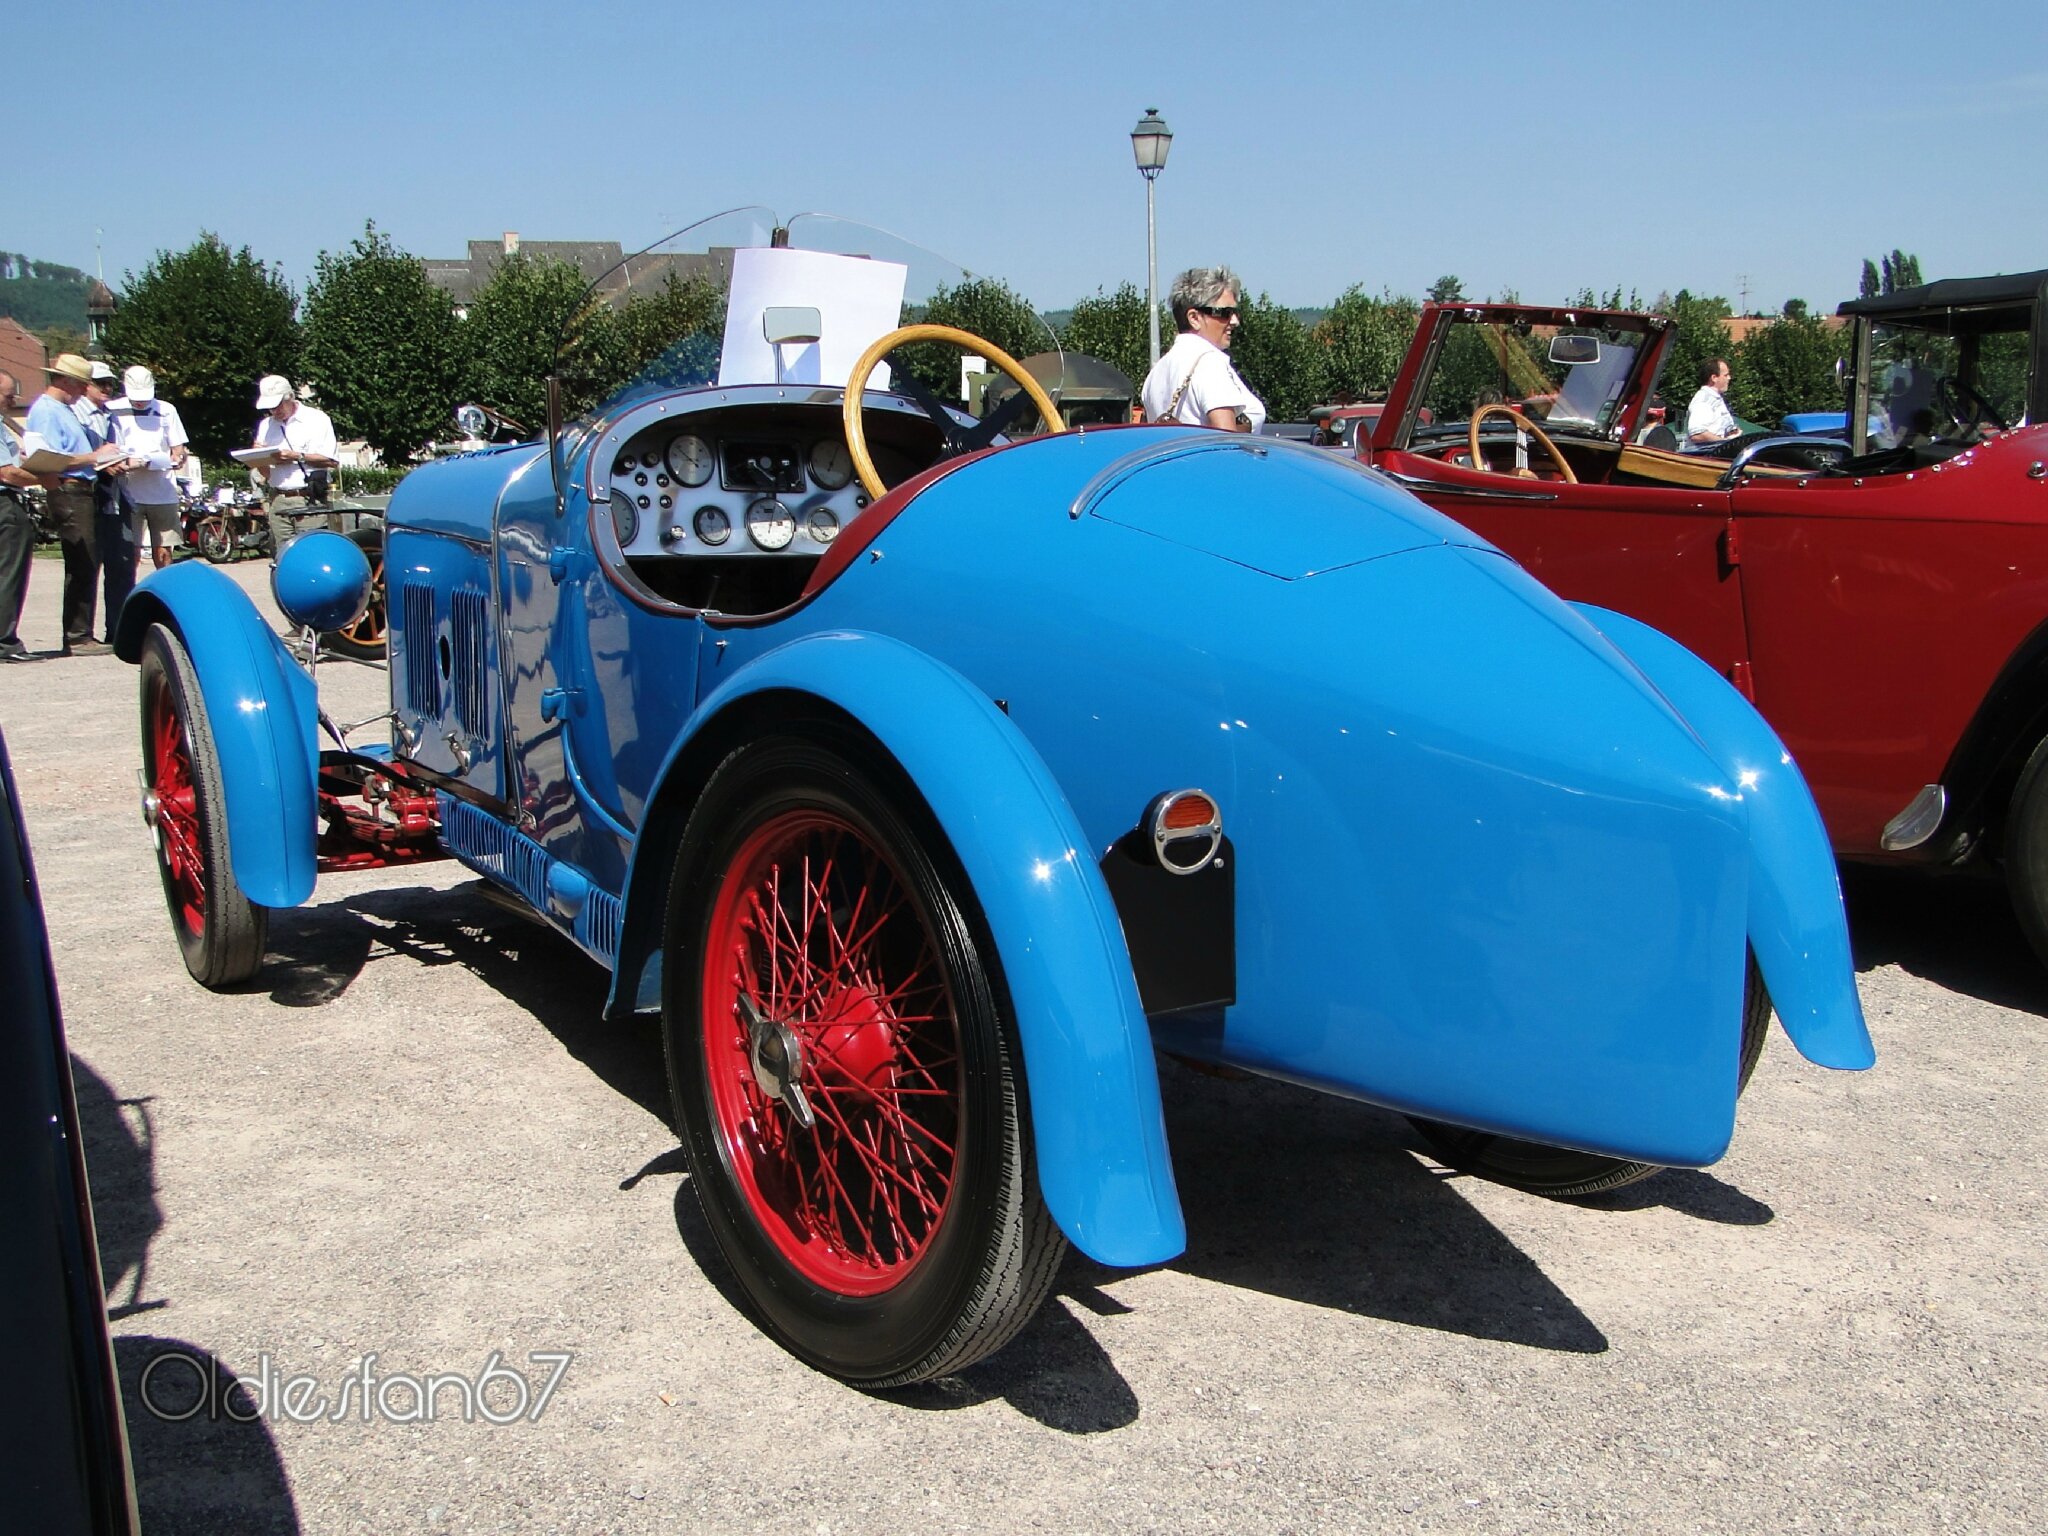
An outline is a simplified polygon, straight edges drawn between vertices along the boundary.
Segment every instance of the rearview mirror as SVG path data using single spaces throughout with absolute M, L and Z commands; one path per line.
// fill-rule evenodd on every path
M 1598 338 L 1589 335 L 1575 334 L 1554 336 L 1549 344 L 1548 359 L 1554 365 L 1582 365 L 1598 361 L 1601 352 Z
M 821 311 L 815 306 L 771 306 L 763 310 L 764 339 L 772 345 L 791 344 L 811 344 L 820 341 L 822 326 Z

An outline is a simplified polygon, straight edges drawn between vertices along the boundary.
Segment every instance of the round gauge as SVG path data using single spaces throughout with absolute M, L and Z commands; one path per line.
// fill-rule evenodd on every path
M 628 548 L 637 536 L 639 524 L 639 511 L 632 497 L 624 491 L 615 490 L 610 497 L 610 507 L 615 535 L 622 550 Z
M 713 464 L 711 449 L 704 439 L 692 434 L 682 434 L 673 439 L 667 447 L 666 461 L 669 472 L 684 486 L 695 487 L 707 482 L 712 472 Z
M 851 479 L 853 466 L 849 449 L 843 441 L 835 438 L 818 440 L 811 448 L 808 459 L 811 476 L 819 487 L 829 490 L 843 488 Z
M 828 545 L 840 532 L 840 524 L 836 515 L 829 507 L 817 506 L 807 512 L 805 520 L 806 531 L 815 542 Z
M 731 528 L 729 516 L 723 508 L 716 505 L 706 505 L 699 508 L 693 519 L 693 526 L 699 540 L 707 546 L 715 547 L 723 544 L 730 538 Z
M 779 500 L 764 498 L 750 505 L 746 514 L 746 527 L 750 539 L 763 551 L 778 551 L 787 547 L 795 537 L 796 518 Z

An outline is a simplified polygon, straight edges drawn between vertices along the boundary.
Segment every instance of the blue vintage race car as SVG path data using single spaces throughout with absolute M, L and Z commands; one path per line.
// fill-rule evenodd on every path
M 288 646 L 219 572 L 183 563 L 149 577 L 124 610 L 117 648 L 141 667 L 147 817 L 187 966 L 207 986 L 241 981 L 261 962 L 265 908 L 305 902 L 319 873 L 449 855 L 514 893 L 611 972 L 610 1013 L 660 1010 L 677 1122 L 708 1220 L 761 1326 L 806 1361 L 868 1387 L 951 1372 L 1011 1339 L 1044 1297 L 1068 1242 L 1111 1266 L 1169 1260 L 1185 1238 L 1161 1113 L 1154 1047 L 1388 1105 L 1413 1116 L 1448 1162 L 1536 1190 L 1575 1195 L 1722 1155 L 1772 1004 L 1802 1054 L 1834 1068 L 1871 1065 L 1828 843 L 1799 773 L 1753 708 L 1695 657 L 1639 623 L 1560 602 L 1496 549 L 1346 458 L 1278 440 L 1166 426 L 1004 435 L 942 403 L 950 340 L 1017 379 L 1013 403 L 1058 421 L 1051 394 L 993 344 L 915 318 L 972 288 L 967 274 L 858 226 L 744 214 L 684 232 L 599 282 L 563 326 L 539 440 L 425 465 L 405 479 L 388 512 L 391 744 L 354 745 L 317 711 L 308 636 Z M 316 534 L 287 550 L 275 582 L 285 612 L 311 631 L 345 626 L 363 604 L 367 568 L 346 539 Z

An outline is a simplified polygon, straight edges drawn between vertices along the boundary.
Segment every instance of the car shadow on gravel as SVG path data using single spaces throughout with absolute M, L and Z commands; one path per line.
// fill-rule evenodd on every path
M 301 1528 L 289 1483 L 273 1437 L 244 1392 L 229 1396 L 238 1378 L 203 1347 L 185 1340 L 147 1335 L 115 1336 L 113 1344 L 142 1528 L 152 1533 L 292 1533 Z M 109 1318 L 116 1322 L 168 1307 L 169 1299 L 148 1294 L 148 1252 L 165 1219 L 157 1195 L 149 1098 L 124 1098 L 83 1059 L 72 1055 L 72 1072 Z
M 280 1006 L 319 1007 L 336 1000 L 373 959 L 397 958 L 428 967 L 460 964 L 547 1029 L 570 1055 L 616 1091 L 667 1123 L 668 1095 L 658 1034 L 636 1022 L 606 1023 L 601 1016 L 610 980 L 604 969 L 551 928 L 506 906 L 479 880 L 444 889 L 391 889 L 358 893 L 322 906 L 273 912 L 262 980 Z
M 1537 1264 L 1457 1192 L 1458 1176 L 1438 1171 L 1412 1155 L 1413 1132 L 1397 1114 L 1271 1080 L 1217 1077 L 1165 1059 L 1161 1075 L 1176 1176 L 1189 1228 L 1190 1248 L 1170 1267 L 1217 1282 L 1355 1315 L 1547 1350 L 1595 1354 L 1609 1347 L 1605 1336 Z
M 177 1338 L 133 1335 L 115 1338 L 114 1345 L 141 1525 L 152 1536 L 211 1536 L 230 1530 L 241 1536 L 288 1536 L 302 1529 L 284 1465 L 250 1387 L 205 1348 Z
M 1949 990 L 2004 1007 L 2048 1017 L 2048 973 L 2022 935 L 2001 882 L 1976 874 L 1943 875 L 1919 870 L 1843 864 L 1842 882 L 1856 968 L 1860 973 L 1890 964 Z
M 1414 1135 L 1402 1117 L 1363 1104 L 1263 1079 L 1216 1077 L 1161 1058 L 1162 1086 L 1191 1246 L 1170 1268 L 1189 1275 L 1354 1315 L 1547 1350 L 1591 1355 L 1609 1347 L 1606 1337 L 1537 1264 L 1457 1192 L 1461 1178 L 1418 1159 Z M 599 1020 L 608 978 L 567 940 L 500 904 L 479 880 L 447 889 L 384 889 L 273 916 L 264 980 L 282 1006 L 319 1006 L 338 998 L 367 964 L 395 955 L 422 965 L 460 964 L 532 1016 L 605 1083 L 668 1124 L 669 1110 L 659 1035 L 642 1027 Z M 1112 1431 L 1136 1421 L 1141 1405 L 1080 1312 L 1111 1316 L 1129 1308 L 1108 1289 L 1129 1273 L 1074 1257 L 1034 1323 L 998 1355 L 945 1380 L 886 1394 L 906 1406 L 943 1410 L 999 1399 L 1046 1427 L 1077 1435 Z M 1707 1173 L 1674 1171 L 1587 1203 L 1589 1214 L 1668 1208 L 1705 1220 L 1753 1225 L 1771 1219 L 1770 1209 Z M 624 1176 L 622 1190 L 656 1175 L 678 1175 L 674 1206 L 678 1236 L 700 1270 L 741 1317 L 747 1310 L 701 1217 L 679 1147 Z

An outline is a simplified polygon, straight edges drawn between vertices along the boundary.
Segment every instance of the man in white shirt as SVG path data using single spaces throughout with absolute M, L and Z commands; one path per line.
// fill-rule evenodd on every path
M 121 476 L 121 485 L 139 525 L 147 527 L 154 568 L 161 569 L 170 562 L 170 546 L 176 539 L 180 523 L 178 487 L 173 475 L 187 461 L 187 436 L 175 406 L 157 398 L 153 375 L 147 367 L 131 366 L 123 374 L 124 395 L 109 406 L 115 440 L 122 449 L 130 466 Z
M 1710 452 L 1718 445 L 1742 435 L 1725 398 L 1732 374 L 1726 358 L 1715 357 L 1702 362 L 1698 373 L 1699 387 L 1688 406 L 1684 447 L 1685 452 Z
M 1233 367 L 1227 352 L 1240 324 L 1242 283 L 1228 267 L 1190 269 L 1179 274 L 1170 290 L 1169 303 L 1179 336 L 1147 376 L 1140 395 L 1148 422 L 1173 421 L 1230 431 L 1253 432 L 1266 418 L 1266 409 Z
M 253 447 L 277 449 L 277 461 L 267 469 L 264 497 L 272 538 L 273 559 L 298 531 L 306 515 L 300 508 L 326 506 L 329 472 L 338 466 L 336 436 L 327 414 L 298 400 L 290 381 L 277 374 L 260 379 L 256 407 L 265 414 L 257 426 Z M 328 510 L 322 522 L 339 532 L 340 516 Z

